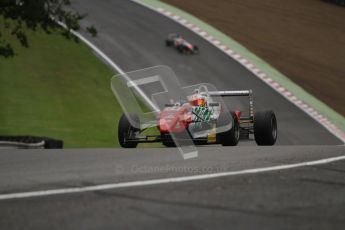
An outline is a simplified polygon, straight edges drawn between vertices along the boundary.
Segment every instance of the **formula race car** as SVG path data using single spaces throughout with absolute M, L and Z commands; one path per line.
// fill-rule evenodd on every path
M 168 35 L 168 37 L 165 42 L 167 47 L 175 47 L 180 53 L 193 54 L 199 53 L 199 48 L 195 45 L 193 45 L 187 41 L 180 35 L 175 33 L 172 33 Z
M 125 148 L 135 148 L 138 143 L 161 142 L 168 147 L 173 147 L 188 139 L 193 141 L 195 145 L 216 144 L 220 144 L 224 146 L 233 146 L 237 145 L 240 139 L 249 139 L 250 134 L 254 134 L 255 141 L 259 145 L 274 145 L 277 138 L 277 122 L 276 117 L 273 111 L 260 111 L 254 113 L 253 106 L 253 99 L 251 90 L 231 91 L 209 91 L 205 85 L 200 85 L 192 94 L 188 96 L 186 101 L 181 101 L 165 104 L 165 108 L 160 111 L 157 116 L 156 125 L 160 133 L 156 135 L 142 135 L 145 128 L 141 129 L 139 117 L 135 114 L 123 114 L 119 121 L 118 130 L 118 136 L 120 145 Z M 214 100 L 215 98 L 226 97 L 242 97 L 244 96 L 249 98 L 249 116 L 242 116 L 242 111 L 225 111 L 226 106 Z M 182 134 L 187 132 L 188 136 Z

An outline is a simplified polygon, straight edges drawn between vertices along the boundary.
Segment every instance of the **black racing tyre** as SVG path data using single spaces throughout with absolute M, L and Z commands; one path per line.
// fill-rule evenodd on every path
M 257 145 L 274 145 L 276 141 L 277 137 L 277 122 L 276 117 L 273 111 L 259 111 L 254 114 L 254 135 Z
M 193 52 L 196 54 L 198 54 L 200 52 L 198 46 L 194 46 L 193 48 Z
M 232 125 L 231 129 L 227 130 L 228 131 L 218 133 L 218 130 L 217 133 L 216 138 L 219 143 L 224 146 L 235 146 L 238 144 L 240 136 L 240 125 L 237 117 L 235 113 L 233 112 L 222 112 L 218 118 L 217 127 L 219 127 L 232 123 Z
M 183 46 L 180 45 L 176 47 L 179 52 L 182 53 L 186 50 L 185 49 Z
M 171 45 L 172 47 L 172 41 L 170 40 L 166 40 L 165 42 L 166 46 L 170 47 Z
M 120 144 L 121 147 L 126 148 L 136 148 L 138 144 L 138 142 L 132 140 L 132 141 L 127 140 L 135 133 L 141 130 L 137 127 L 140 127 L 140 122 L 139 117 L 135 114 L 123 114 L 120 119 L 119 121 L 118 128 L 118 140 Z M 136 127 L 133 126 L 130 122 L 129 119 L 134 122 L 136 122 Z

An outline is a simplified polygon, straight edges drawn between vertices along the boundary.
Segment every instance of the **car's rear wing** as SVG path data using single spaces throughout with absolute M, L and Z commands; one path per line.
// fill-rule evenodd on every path
M 241 96 L 247 96 L 249 100 L 249 115 L 251 119 L 254 117 L 254 110 L 253 99 L 252 90 L 237 90 L 235 91 L 210 91 L 208 92 L 209 96 L 219 96 L 224 97 Z

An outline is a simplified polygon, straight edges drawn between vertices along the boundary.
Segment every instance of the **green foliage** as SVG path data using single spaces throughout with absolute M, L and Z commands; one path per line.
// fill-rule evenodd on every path
M 67 9 L 70 4 L 70 0 L 1 0 L 0 5 L 0 14 L 5 20 L 5 30 L 9 30 L 12 36 L 10 39 L 16 38 L 22 46 L 28 48 L 29 46 L 29 40 L 23 29 L 23 25 L 24 25 L 31 30 L 36 31 L 37 27 L 41 27 L 48 35 L 52 29 L 53 31 L 57 26 L 54 20 L 58 20 L 62 22 L 67 26 L 67 30 L 61 33 L 68 38 L 70 38 L 70 29 L 79 30 L 80 28 L 79 21 L 87 15 Z M 14 50 L 10 43 L 0 34 L 0 56 L 9 57 L 14 56 L 15 54 Z M 96 29 L 92 26 L 90 32 L 94 37 L 97 33 Z M 10 24 L 6 21 L 10 19 L 15 20 L 16 24 Z
M 24 24 L 21 31 L 26 34 L 30 45 L 29 49 L 22 46 L 18 40 L 12 40 L 10 31 L 3 32 L 5 25 L 4 20 L 0 15 L 0 30 L 4 39 L 10 42 L 12 47 L 20 54 L 8 59 L 0 61 L 0 135 L 26 135 L 45 136 L 64 140 L 65 147 L 117 147 L 117 123 L 122 111 L 110 89 L 110 79 L 114 73 L 110 69 L 94 56 L 88 47 L 82 43 L 70 42 L 61 36 L 62 28 L 51 29 L 48 35 L 40 26 L 34 31 L 30 29 Z M 12 29 L 17 22 L 6 18 L 7 22 Z

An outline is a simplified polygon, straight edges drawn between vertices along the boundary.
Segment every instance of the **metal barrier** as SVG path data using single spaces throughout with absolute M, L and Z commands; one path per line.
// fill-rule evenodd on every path
M 62 149 L 63 147 L 63 141 L 46 137 L 26 136 L 0 136 L 0 149 L 12 148 L 25 149 Z

